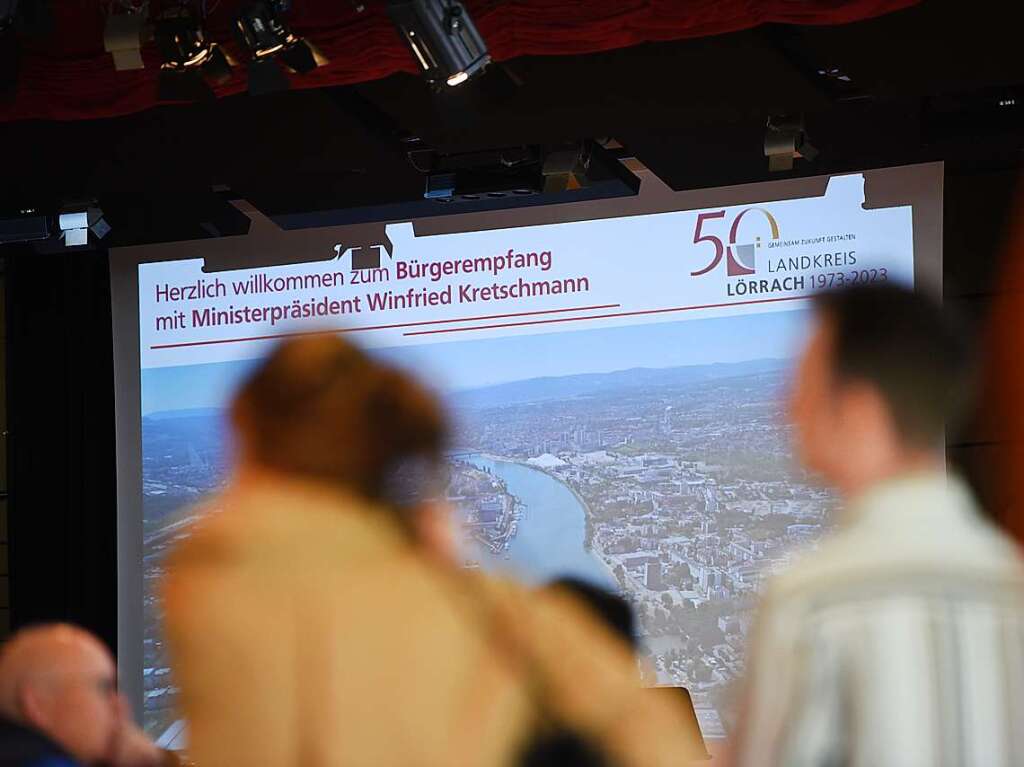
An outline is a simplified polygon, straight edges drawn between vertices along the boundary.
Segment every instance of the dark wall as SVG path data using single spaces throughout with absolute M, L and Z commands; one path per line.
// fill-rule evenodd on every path
M 1004 253 L 1007 249 L 1012 224 L 1018 213 L 1018 202 L 1024 202 L 1020 196 L 1022 175 L 1019 168 L 960 169 L 947 169 L 945 189 L 944 242 L 944 286 L 946 303 L 971 323 L 977 340 L 976 349 L 984 367 L 988 316 L 996 296 L 1009 290 L 1002 275 Z M 1006 448 L 992 428 L 1001 418 L 992 399 L 980 395 L 975 412 L 962 427 L 949 431 L 947 454 L 950 464 L 963 473 L 994 517 L 1000 518 L 1009 513 L 1011 504 L 1017 506 L 1016 500 L 1010 497 L 1000 472 L 1000 467 L 1006 466 Z
M 7 348 L 6 341 L 6 329 L 3 323 L 5 298 L 2 287 L 4 276 L 0 270 L 0 639 L 5 638 L 10 631 L 8 534 L 7 517 L 8 511 L 7 482 L 7 444 L 6 367 Z
M 14 628 L 39 621 L 70 620 L 92 629 L 114 648 L 116 635 L 116 514 L 113 409 L 113 374 L 109 277 L 105 252 L 39 256 L 26 249 L 11 249 L 5 259 L 5 288 L 7 304 L 8 447 L 11 622 Z

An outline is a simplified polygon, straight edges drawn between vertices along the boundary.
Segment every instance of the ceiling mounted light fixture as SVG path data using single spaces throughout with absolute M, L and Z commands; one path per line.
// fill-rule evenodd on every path
M 103 239 L 112 229 L 106 221 L 102 210 L 96 200 L 71 203 L 63 206 L 56 216 L 59 232 L 58 238 L 63 240 L 65 247 L 78 247 L 88 245 L 90 231 L 98 239 Z
M 196 100 L 213 98 L 212 86 L 226 82 L 231 77 L 231 66 L 222 48 L 206 38 L 200 23 L 192 14 L 173 13 L 158 20 L 154 27 L 154 36 L 162 58 L 158 92 L 160 100 Z
M 459 86 L 484 71 L 491 61 L 487 46 L 464 6 L 454 0 L 391 0 L 388 5 L 388 12 L 403 38 L 411 50 L 427 82 L 436 89 Z
M 249 53 L 249 93 L 255 95 L 289 89 L 290 84 L 278 62 L 295 74 L 305 74 L 327 62 L 308 41 L 294 33 L 283 20 L 283 15 L 291 9 L 290 0 L 251 0 L 244 4 L 235 21 L 236 31 L 243 46 Z
M 775 172 L 792 170 L 796 159 L 805 159 L 812 162 L 818 155 L 818 151 L 808 140 L 802 116 L 772 116 L 767 121 L 764 143 L 764 154 L 768 158 L 770 171 Z

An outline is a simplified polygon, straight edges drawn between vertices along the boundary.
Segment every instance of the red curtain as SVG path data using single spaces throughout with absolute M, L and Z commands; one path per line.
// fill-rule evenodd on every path
M 733 32 L 769 22 L 800 24 L 840 24 L 876 16 L 916 4 L 918 0 L 470 0 L 467 4 L 496 61 L 524 55 L 557 55 L 591 53 L 653 41 L 663 41 Z M 0 105 L 0 120 L 45 119 L 68 120 L 116 116 L 143 110 L 156 105 L 156 79 L 160 60 L 152 43 L 143 48 L 145 70 L 117 72 L 102 45 L 106 0 L 51 0 L 54 18 L 53 34 L 39 40 L 23 38 L 20 70 L 13 99 Z M 314 43 L 331 61 L 311 74 L 291 78 L 295 88 L 350 84 L 382 78 L 398 71 L 415 71 L 413 59 L 388 19 L 383 0 L 366 0 L 362 14 L 346 0 L 296 0 L 291 27 Z M 229 22 L 240 0 L 206 0 L 208 35 L 234 51 Z M 246 89 L 244 68 L 238 67 L 231 81 L 216 89 L 219 97 Z

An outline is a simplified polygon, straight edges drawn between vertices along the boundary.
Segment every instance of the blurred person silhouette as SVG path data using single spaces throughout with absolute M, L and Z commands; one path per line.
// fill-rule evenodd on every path
M 576 577 L 564 576 L 550 582 L 545 588 L 568 593 L 590 608 L 613 633 L 627 643 L 632 650 L 636 650 L 638 641 L 635 614 L 629 601 L 617 594 Z
M 439 490 L 447 425 L 437 400 L 409 376 L 374 359 L 336 336 L 321 335 L 286 341 L 242 384 L 231 409 L 238 463 L 225 491 L 210 500 L 193 533 L 169 557 L 163 591 L 167 633 L 194 760 L 205 767 L 239 765 L 515 765 L 529 752 L 530 743 L 552 732 L 571 731 L 619 765 L 670 765 L 685 758 L 690 744 L 679 724 L 683 712 L 644 697 L 628 649 L 568 594 L 536 593 L 457 568 L 441 503 L 425 501 Z
M 125 702 L 117 692 L 114 661 L 106 647 L 96 638 L 82 629 L 66 624 L 49 624 L 20 630 L 0 648 L 0 766 L 72 767 L 76 765 L 110 765 L 114 767 L 153 767 L 176 763 L 174 757 L 155 746 L 133 722 Z
M 1007 765 L 1024 763 L 1024 730 L 1018 725 L 1024 702 L 1024 567 L 1015 545 L 985 519 L 962 480 L 944 471 L 944 428 L 962 414 L 971 378 L 968 345 L 960 327 L 931 299 L 894 286 L 859 286 L 813 298 L 815 323 L 794 378 L 791 407 L 797 452 L 805 465 L 837 490 L 843 501 L 834 532 L 790 567 L 768 580 L 748 655 L 746 690 L 733 756 L 742 765 Z
M 572 595 L 582 604 L 587 606 L 618 637 L 636 654 L 640 646 L 635 612 L 631 603 L 619 594 L 577 577 L 564 576 L 545 585 L 545 589 Z M 608 764 L 601 753 L 596 752 L 570 733 L 561 732 L 534 742 L 527 757 L 523 761 L 524 767 L 540 767 L 544 765 L 563 767 L 601 767 Z M 674 705 L 683 700 L 689 722 L 687 728 L 692 744 L 690 758 L 693 762 L 709 759 L 688 690 L 672 687 L 659 686 L 657 672 L 647 659 L 635 656 L 634 660 L 641 678 L 646 680 L 649 695 L 656 695 L 671 700 Z
M 632 607 L 628 601 L 614 593 L 579 578 L 564 576 L 544 585 L 543 589 L 569 595 L 591 611 L 615 635 L 628 644 L 632 651 L 636 649 L 635 619 Z M 602 753 L 586 741 L 563 729 L 534 739 L 527 748 L 521 760 L 521 767 L 605 767 L 609 763 Z

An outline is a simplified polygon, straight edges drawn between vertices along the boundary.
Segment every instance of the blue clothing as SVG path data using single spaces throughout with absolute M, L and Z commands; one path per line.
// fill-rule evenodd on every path
M 77 761 L 46 736 L 36 731 L 6 719 L 0 717 L 0 767 L 81 767 Z

